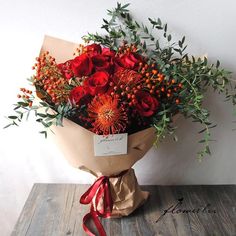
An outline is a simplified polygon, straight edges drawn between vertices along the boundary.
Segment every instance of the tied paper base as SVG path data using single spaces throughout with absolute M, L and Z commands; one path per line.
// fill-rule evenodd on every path
M 143 205 L 146 200 L 147 200 L 149 196 L 149 192 L 143 191 L 141 190 L 136 178 L 134 170 L 131 168 L 126 174 L 121 177 L 115 178 L 109 178 L 111 191 L 113 202 L 112 218 L 115 218 L 129 215 L 130 214 L 136 209 L 142 205 Z

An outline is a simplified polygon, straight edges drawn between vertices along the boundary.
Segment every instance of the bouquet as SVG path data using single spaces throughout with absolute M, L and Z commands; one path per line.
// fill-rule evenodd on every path
M 209 121 L 209 111 L 202 106 L 203 98 L 207 88 L 212 87 L 216 92 L 225 94 L 227 100 L 231 100 L 234 105 L 236 104 L 235 86 L 230 79 L 230 72 L 221 68 L 218 60 L 216 64 L 209 64 L 207 58 L 196 58 L 186 53 L 185 37 L 173 43 L 172 35 L 168 33 L 167 24 L 163 24 L 160 19 L 149 19 L 151 28 L 139 23 L 132 18 L 127 8 L 128 4 L 122 6 L 119 2 L 114 10 L 108 10 L 109 20 L 104 19 L 102 27 L 107 33 L 103 35 L 89 33 L 83 37 L 84 43 L 79 45 L 51 37 L 46 36 L 40 54 L 32 68 L 36 72 L 30 79 L 35 91 L 21 87 L 21 93 L 17 95 L 20 100 L 15 104 L 14 110 L 16 114 L 8 117 L 11 121 L 10 125 L 18 125 L 22 120 L 24 116 L 34 112 L 37 121 L 46 129 L 40 132 L 47 137 L 48 130 L 53 131 L 53 135 L 68 160 L 73 166 L 89 172 L 98 178 L 91 187 L 81 198 L 81 204 L 91 203 L 91 211 L 84 217 L 84 228 L 86 232 L 91 233 L 86 225 L 88 218 L 93 219 L 101 235 L 106 235 L 97 217 L 118 217 L 130 214 L 147 199 L 149 193 L 141 191 L 132 168 L 135 162 L 142 158 L 155 142 L 159 141 L 168 134 L 174 135 L 175 128 L 173 124 L 176 115 L 182 115 L 186 118 L 191 118 L 193 122 L 199 122 L 202 126 L 203 139 L 198 141 L 204 145 L 197 155 L 200 160 L 205 154 L 210 154 L 209 142 L 210 138 L 210 129 L 216 126 Z M 156 31 L 161 37 L 156 37 Z

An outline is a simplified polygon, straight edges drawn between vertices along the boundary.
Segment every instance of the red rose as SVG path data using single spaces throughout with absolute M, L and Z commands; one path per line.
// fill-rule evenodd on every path
M 92 57 L 92 62 L 94 66 L 96 71 L 108 71 L 108 73 L 111 67 L 110 59 L 108 57 L 101 55 L 96 55 Z
M 74 88 L 70 91 L 69 99 L 73 104 L 80 105 L 84 103 L 88 103 L 86 101 L 89 95 L 87 89 L 85 87 L 81 86 L 78 86 Z
M 73 60 L 69 60 L 64 63 L 61 63 L 57 65 L 59 69 L 65 78 L 70 79 L 73 77 L 73 73 L 71 69 L 71 61 Z
M 108 48 L 102 48 L 102 55 L 108 57 L 113 58 L 115 55 L 115 51 L 111 50 Z
M 147 92 L 142 91 L 138 91 L 140 92 L 137 92 L 136 97 L 137 102 L 136 107 L 138 111 L 141 116 L 148 117 L 152 116 L 157 109 L 159 102 Z
M 129 53 L 122 55 L 118 60 L 118 64 L 123 67 L 129 69 L 133 69 L 133 70 L 137 69 L 140 62 L 142 62 L 142 58 L 139 54 L 135 53 Z
M 73 72 L 76 77 L 79 76 L 77 77 L 87 76 L 91 74 L 92 73 L 93 65 L 90 57 L 85 53 L 83 54 L 81 54 L 81 55 L 74 58 L 71 63 L 71 68 Z
M 94 44 L 96 43 L 89 45 L 84 48 L 86 53 L 90 55 L 100 54 L 102 51 L 101 46 L 98 44 Z
M 84 82 L 87 86 L 91 95 L 94 96 L 100 93 L 101 94 L 106 92 L 108 87 L 109 79 L 109 74 L 107 72 L 103 71 L 99 71 L 95 73 Z

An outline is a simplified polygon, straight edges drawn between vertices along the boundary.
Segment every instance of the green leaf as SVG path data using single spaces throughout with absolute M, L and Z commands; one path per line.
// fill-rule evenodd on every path
M 164 27 L 164 31 L 166 34 L 167 30 L 167 24 L 165 24 Z
M 47 138 L 47 131 L 41 131 L 38 133 L 44 134 L 45 138 Z
M 42 113 L 37 113 L 37 116 L 44 118 L 48 116 L 47 115 Z
M 28 103 L 24 102 L 19 102 L 16 104 L 20 104 L 19 105 L 24 107 L 28 106 Z
M 47 107 L 49 106 L 48 103 L 44 102 L 40 102 L 40 105 Z
M 21 106 L 17 106 L 13 109 L 15 110 L 19 109 Z
M 3 129 L 7 128 L 13 125 L 12 123 L 9 124 L 3 127 Z
M 209 146 L 206 146 L 206 153 L 209 155 L 211 155 L 211 152 Z
M 131 4 L 129 3 L 128 3 L 124 5 L 123 4 L 122 9 L 128 8 L 127 7 Z
M 8 116 L 9 119 L 17 119 L 19 117 L 15 116 Z

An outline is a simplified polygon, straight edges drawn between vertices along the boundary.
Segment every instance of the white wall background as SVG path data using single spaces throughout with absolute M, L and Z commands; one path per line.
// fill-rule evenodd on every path
M 37 0 L 32 1 L 28 0 L 0 0 L 0 104 L 1 108 L 0 127 L 4 126 L 7 122 L 3 116 L 11 114 L 11 104 L 15 103 L 19 87 L 27 86 L 26 78 L 32 74 L 31 67 L 39 51 L 44 34 L 47 34 L 72 41 L 79 41 L 80 37 L 88 32 L 100 31 L 99 27 L 102 23 L 102 19 L 106 16 L 106 9 L 116 6 L 116 1 L 102 0 L 98 1 L 92 0 L 53 0 L 49 1 Z M 196 160 L 195 155 L 200 148 L 197 143 L 199 127 L 192 123 L 181 118 L 177 121 L 179 142 L 175 142 L 168 138 L 160 145 L 159 149 L 153 149 L 139 162 L 135 165 L 136 173 L 141 184 L 236 184 L 236 178 L 235 170 L 236 164 L 236 132 L 231 131 L 236 125 L 231 122 L 236 119 L 233 115 L 233 107 L 223 102 L 223 98 L 211 93 L 206 95 L 205 104 L 211 111 L 211 119 L 219 125 L 213 131 L 213 136 L 217 141 L 212 144 L 212 157 L 206 157 L 201 164 Z M 19 128 L 12 128 L 5 130 L 0 129 L 1 134 L 0 151 L 0 236 L 9 235 L 28 195 L 33 183 L 38 182 L 60 182 L 87 183 L 93 180 L 91 176 L 81 171 L 74 169 L 67 164 L 62 155 L 49 140 L 45 140 L 37 133 L 34 122 L 30 121 Z M 232 0 L 144 0 L 129 0 L 131 4 L 130 9 L 137 20 L 146 21 L 147 17 L 160 17 L 164 22 L 168 22 L 171 30 L 178 36 L 186 35 L 190 54 L 201 55 L 207 53 L 210 60 L 220 59 L 223 66 L 234 72 L 234 79 L 236 74 L 236 50 L 235 46 L 236 30 L 236 2 Z

